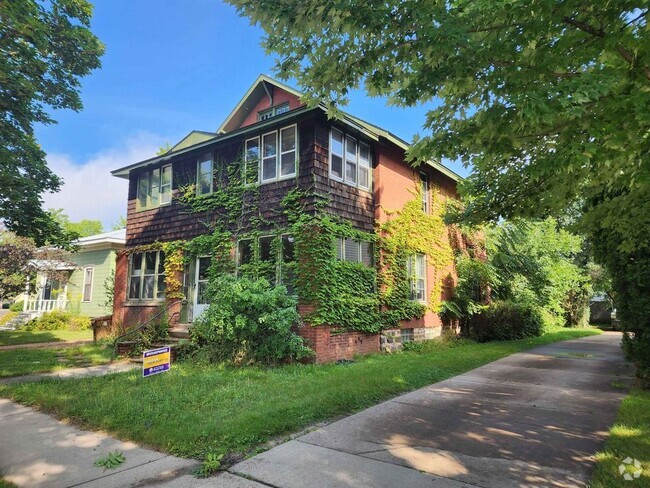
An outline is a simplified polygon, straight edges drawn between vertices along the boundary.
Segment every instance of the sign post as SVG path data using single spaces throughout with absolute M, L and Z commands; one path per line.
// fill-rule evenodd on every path
M 165 372 L 170 370 L 171 360 L 171 348 L 168 346 L 155 349 L 149 350 L 143 352 L 143 377 L 146 377 Z

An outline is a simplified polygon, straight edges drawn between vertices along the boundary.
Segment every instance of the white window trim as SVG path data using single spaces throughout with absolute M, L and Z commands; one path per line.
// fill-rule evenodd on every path
M 421 198 L 423 209 L 424 214 L 430 214 L 430 187 L 429 176 L 423 172 L 419 172 L 420 182 L 420 190 L 422 193 Z M 426 189 L 424 192 L 422 191 L 423 183 L 426 184 Z
M 280 128 L 274 131 L 268 132 L 263 134 L 259 137 L 260 142 L 259 172 L 258 181 L 259 185 L 296 178 L 298 174 L 298 161 L 299 149 L 297 123 L 288 126 Z M 264 137 L 271 134 L 275 134 L 276 144 L 275 165 L 276 171 L 275 178 L 263 179 L 263 172 L 264 154 L 263 150 L 264 142 Z M 281 148 L 281 131 L 291 128 L 294 128 L 295 140 L 295 147 L 294 151 L 287 151 L 282 153 Z M 281 154 L 286 154 L 295 151 L 296 154 L 293 174 L 285 175 L 281 176 L 280 172 L 281 166 Z
M 414 286 L 417 292 L 417 283 L 418 279 L 422 279 L 424 283 L 423 292 L 423 299 L 413 298 L 412 301 L 416 301 L 424 305 L 428 304 L 427 293 L 428 284 L 427 269 L 427 257 L 425 254 L 418 253 L 414 254 L 411 254 L 408 259 L 409 259 L 411 270 L 411 275 L 407 278 L 409 278 L 409 285 L 410 287 Z M 422 255 L 423 263 L 424 274 L 422 277 L 418 277 L 417 270 L 417 257 Z M 412 287 L 410 291 L 413 291 Z
M 364 242 L 368 243 L 370 246 L 370 243 L 362 240 L 343 237 L 336 237 L 337 242 L 337 246 L 340 245 L 341 247 L 341 261 L 344 261 L 352 263 L 365 264 L 363 260 L 363 253 L 362 246 Z M 345 241 L 348 239 L 352 240 L 358 247 L 358 261 L 347 261 L 345 254 Z M 367 266 L 372 268 L 372 252 L 370 249 L 370 253 L 371 263 Z
M 351 136 L 335 127 L 331 127 L 329 133 L 328 161 L 329 165 L 328 171 L 330 179 L 340 182 L 367 192 L 372 192 L 373 181 L 372 154 L 370 145 L 356 138 Z M 332 134 L 334 130 L 342 135 L 343 142 L 342 167 L 342 177 L 335 175 L 332 171 Z M 346 179 L 347 151 L 347 143 L 348 137 L 356 142 L 356 182 L 351 182 Z M 368 169 L 368 187 L 359 184 L 359 168 L 361 167 L 360 148 L 362 144 L 368 148 L 368 166 L 362 166 Z
M 143 251 L 139 253 L 130 254 L 129 256 L 127 272 L 128 274 L 127 278 L 126 299 L 127 303 L 145 303 L 160 302 L 166 300 L 165 296 L 159 298 L 156 296 L 158 291 L 158 280 L 154 278 L 154 294 L 153 298 L 141 298 L 144 285 L 144 277 L 149 275 L 144 274 L 145 259 L 144 255 L 148 252 L 156 252 L 156 260 L 155 269 L 158 269 L 159 265 L 161 250 L 153 250 L 151 251 Z M 138 275 L 141 278 L 140 283 L 139 292 L 140 298 L 130 298 L 130 285 L 133 274 L 132 262 L 134 254 L 143 254 L 141 268 L 142 274 Z M 164 275 L 164 270 L 163 273 L 155 273 L 154 276 Z
M 293 124 L 282 128 L 278 130 L 278 145 L 277 168 L 277 172 L 278 180 L 282 180 L 286 179 L 295 178 L 297 175 L 298 170 L 297 166 L 298 156 L 298 137 L 297 124 Z M 281 166 L 282 155 L 290 153 L 294 153 L 294 160 L 293 173 L 286 175 L 281 174 Z M 282 132 L 289 129 L 293 129 L 294 135 L 294 149 L 288 151 L 282 152 Z
M 243 177 L 245 182 L 248 171 L 248 166 L 249 162 L 248 157 L 248 149 L 247 151 L 248 142 L 253 140 L 257 141 L 258 152 L 258 156 L 256 161 L 257 167 L 257 182 L 261 181 L 261 153 L 262 149 L 261 144 L 261 139 L 260 135 L 255 137 L 246 139 L 244 143 L 244 172 Z
M 329 174 L 330 178 L 337 181 L 344 182 L 345 168 L 345 143 L 346 137 L 344 133 L 336 128 L 332 127 L 329 132 L 329 149 L 328 154 L 329 168 Z M 342 138 L 342 148 L 343 146 L 342 154 L 340 155 L 342 163 L 341 173 L 340 177 L 336 175 L 332 172 L 332 153 L 333 155 L 332 146 L 333 148 L 332 142 L 333 138 L 332 135 L 334 131 L 340 133 Z
M 207 153 L 197 158 L 197 162 L 196 165 L 197 169 L 196 176 L 196 196 L 201 197 L 211 195 L 214 191 L 214 157 L 211 153 Z M 210 156 L 210 172 L 211 176 L 210 181 L 210 188 L 209 192 L 205 193 L 199 193 L 200 185 L 200 164 L 208 159 L 204 159 L 204 156 Z
M 136 186 L 136 211 L 148 210 L 164 206 L 170 205 L 172 200 L 173 182 L 173 173 L 172 164 L 170 163 L 157 168 L 152 168 L 145 171 L 138 175 Z M 163 168 L 167 167 L 170 167 L 170 200 L 167 202 L 161 202 L 161 193 Z M 158 186 L 158 203 L 154 205 L 151 202 L 151 193 L 153 172 L 157 170 L 159 172 L 157 188 Z M 148 183 L 147 198 L 147 203 L 143 206 L 140 202 L 140 185 L 144 175 L 146 175 Z
M 162 206 L 170 205 L 172 200 L 173 184 L 173 174 L 172 163 L 161 166 L 160 171 L 159 200 L 159 205 Z M 165 202 L 162 201 L 162 194 L 163 196 L 162 187 L 163 189 L 162 181 L 164 169 L 168 167 L 169 168 L 170 176 L 169 184 L 163 186 L 169 186 L 169 201 Z
M 94 267 L 85 267 L 84 270 L 84 277 L 82 289 L 82 302 L 84 303 L 88 303 L 92 302 L 93 289 L 94 275 Z M 88 299 L 84 299 L 85 291 L 87 283 L 86 282 L 87 274 L 88 270 L 91 270 L 92 274 L 90 282 L 90 288 L 89 297 Z
M 258 111 L 258 115 L 257 120 L 260 121 L 268 120 L 278 115 L 281 115 L 290 111 L 290 105 L 288 101 L 275 106 L 273 106 L 263 110 Z M 285 107 L 288 109 L 284 111 L 279 113 L 278 114 L 278 110 Z M 270 114 L 268 117 L 264 118 L 263 117 L 268 114 Z

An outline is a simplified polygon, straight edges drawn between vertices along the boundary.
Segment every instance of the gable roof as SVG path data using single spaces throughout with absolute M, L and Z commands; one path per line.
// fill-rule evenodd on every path
M 302 107 L 254 124 L 241 127 L 242 123 L 256 106 L 261 96 L 268 93 L 268 84 L 279 88 L 297 97 L 301 97 L 302 93 L 263 74 L 255 81 L 215 133 L 203 131 L 193 131 L 173 147 L 167 153 L 111 171 L 111 175 L 128 179 L 129 171 L 168 160 L 173 156 L 183 154 L 206 147 L 216 142 L 233 138 L 251 131 L 255 131 L 268 125 L 275 124 L 313 110 L 327 111 L 326 105 L 320 104 L 314 108 Z M 406 141 L 382 128 L 345 112 L 340 112 L 342 116 L 336 120 L 359 131 L 371 140 L 378 141 L 383 138 L 406 151 L 411 146 Z M 462 179 L 459 175 L 439 162 L 431 160 L 424 163 L 432 167 L 456 182 Z
M 169 154 L 177 151 L 214 138 L 218 135 L 215 133 L 204 131 L 193 130 L 191 132 L 164 154 Z
M 268 88 L 276 87 L 296 97 L 300 98 L 303 94 L 298 91 L 285 84 L 271 78 L 261 73 L 258 77 L 217 130 L 217 133 L 226 133 L 240 127 L 243 122 L 255 107 L 260 98 L 265 95 L 271 96 Z

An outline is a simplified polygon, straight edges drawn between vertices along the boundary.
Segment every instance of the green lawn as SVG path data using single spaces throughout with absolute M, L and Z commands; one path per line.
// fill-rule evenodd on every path
M 633 389 L 623 402 L 619 411 L 617 421 L 611 429 L 604 450 L 597 455 L 597 466 L 592 478 L 591 488 L 636 487 L 650 487 L 650 391 L 638 389 Z M 628 457 L 638 460 L 642 466 L 642 473 L 640 478 L 628 482 L 619 474 L 618 466 Z M 628 469 L 633 472 L 631 465 Z
M 67 368 L 88 366 L 110 362 L 111 350 L 105 347 L 96 345 L 83 345 L 83 346 L 54 349 L 20 349 L 5 351 L 0 351 L 0 378 L 53 371 Z
M 0 395 L 43 410 L 87 428 L 104 430 L 122 439 L 130 440 L 176 455 L 201 458 L 208 452 L 236 452 L 251 451 L 272 438 L 300 430 L 316 422 L 352 413 L 397 395 L 464 372 L 513 353 L 539 345 L 600 333 L 593 329 L 560 329 L 534 339 L 480 344 L 468 341 L 452 341 L 448 343 L 430 343 L 424 350 L 391 355 L 377 354 L 365 357 L 352 364 L 310 365 L 295 365 L 273 368 L 251 367 L 241 368 L 183 363 L 175 364 L 170 373 L 142 379 L 140 371 L 76 380 L 48 380 L 31 384 L 0 386 Z
M 0 346 L 52 342 L 89 340 L 93 340 L 93 332 L 90 328 L 89 330 L 65 330 L 43 331 L 24 331 L 20 330 L 12 331 L 0 331 Z

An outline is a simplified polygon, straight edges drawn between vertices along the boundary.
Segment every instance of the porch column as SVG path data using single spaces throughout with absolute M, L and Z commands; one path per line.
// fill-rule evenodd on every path
M 30 279 L 28 274 L 26 281 L 25 290 L 24 294 L 23 307 L 23 312 L 27 311 L 28 304 L 29 294 L 30 289 L 29 284 Z

